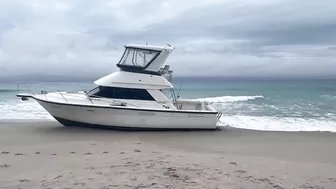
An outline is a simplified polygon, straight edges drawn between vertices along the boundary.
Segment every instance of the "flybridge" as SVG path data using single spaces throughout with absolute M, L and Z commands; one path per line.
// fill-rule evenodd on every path
M 163 73 L 161 68 L 166 61 L 169 57 L 174 48 L 169 45 L 167 46 L 160 46 L 140 45 L 136 45 L 130 44 L 125 46 L 125 50 L 123 55 L 117 66 L 123 71 L 149 74 L 158 75 L 162 75 L 166 73 Z M 169 69 L 169 67 L 165 67 L 165 69 Z
M 156 90 L 161 89 L 174 88 L 170 82 L 172 81 L 172 71 L 168 69 L 170 68 L 168 64 L 162 67 L 170 55 L 174 48 L 169 45 L 167 46 L 134 45 L 125 45 L 125 50 L 122 57 L 117 65 L 121 70 L 108 75 L 99 79 L 94 82 L 96 85 L 108 87 L 134 88 L 141 89 L 147 89 Z

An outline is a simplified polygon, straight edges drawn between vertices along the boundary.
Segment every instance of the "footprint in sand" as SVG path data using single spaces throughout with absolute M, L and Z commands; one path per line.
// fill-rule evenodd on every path
M 30 180 L 26 179 L 21 179 L 18 181 L 23 182 L 30 182 Z
M 77 154 L 74 152 L 70 152 L 70 154 Z
M 84 155 L 92 155 L 92 153 L 86 152 L 88 153 L 84 153 Z
M 18 156 L 20 156 L 24 154 L 22 153 L 16 153 L 13 155 Z
M 329 178 L 330 181 L 335 182 L 336 182 L 336 178 Z
M 6 151 L 2 151 L 1 154 L 9 154 L 11 152 Z
M 77 183 L 72 184 L 74 185 L 78 185 L 85 186 L 85 183 L 81 182 Z
M 109 152 L 105 151 L 102 153 L 106 154 Z
M 54 156 L 58 155 L 54 153 L 55 154 L 51 154 Z
M 94 170 L 96 168 L 94 167 L 86 167 L 83 169 L 88 170 Z
M 142 152 L 139 150 L 134 150 L 134 152 Z
M 118 154 L 125 154 L 125 152 L 121 152 Z
M 174 168 L 169 167 L 169 168 L 166 169 L 171 172 L 172 171 L 176 171 L 176 169 Z
M 241 174 L 243 174 L 248 173 L 246 171 L 242 170 L 237 170 L 234 172 Z
M 245 176 L 244 179 L 247 180 L 253 179 L 253 176 L 248 175 L 250 176 Z
M 2 164 L 4 165 L 0 165 L 0 168 L 7 168 L 11 166 L 12 165 L 6 164 Z
M 230 162 L 230 165 L 234 165 L 237 166 L 237 163 L 233 162 Z
M 35 152 L 35 154 L 42 154 L 39 152 Z
M 54 178 L 55 179 L 57 179 L 63 177 L 62 175 L 59 175 Z

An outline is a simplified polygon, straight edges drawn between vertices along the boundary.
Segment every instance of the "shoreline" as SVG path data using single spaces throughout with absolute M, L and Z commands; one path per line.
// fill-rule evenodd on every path
M 56 122 L 56 120 L 52 119 L 0 119 L 0 124 L 7 123 L 33 123 L 37 122 L 39 123 L 43 122 L 42 123 L 44 122 L 47 123 L 52 122 Z
M 228 126 L 218 126 L 220 129 L 212 131 L 209 132 L 220 132 L 227 130 L 239 130 L 249 132 L 267 132 L 286 133 L 331 133 L 335 133 L 336 136 L 336 132 L 330 131 L 300 131 L 296 131 L 276 130 L 264 130 L 252 129 L 240 128 Z M 63 126 L 61 124 L 57 122 L 54 118 L 49 118 L 51 119 L 0 119 L 0 127 L 2 123 L 3 124 L 10 123 L 16 124 L 25 123 L 52 123 L 59 124 L 59 126 Z M 179 131 L 181 132 L 207 132 L 209 131 L 196 131 L 198 130 L 192 131 Z M 148 131 L 151 132 L 175 132 L 173 131 Z M 134 132 L 146 132 L 144 131 L 131 131 Z M 104 130 L 109 130 L 113 131 L 113 129 L 106 129 Z M 74 127 L 77 128 L 84 128 L 82 127 Z M 102 128 L 98 128 L 96 129 L 100 129 Z M 86 129 L 85 126 L 84 129 Z M 179 132 L 178 131 L 174 131 L 177 132 Z M 96 128 L 91 128 L 94 129 Z
M 175 131 L 165 132 L 128 132 L 100 129 L 68 127 L 64 127 L 54 121 L 40 122 L 0 123 L 0 188 L 52 188 L 56 187 L 71 188 L 231 188 L 333 188 L 336 184 L 336 154 L 333 150 L 336 146 L 336 133 L 324 132 L 276 132 L 254 131 L 231 128 L 220 131 L 184 132 Z

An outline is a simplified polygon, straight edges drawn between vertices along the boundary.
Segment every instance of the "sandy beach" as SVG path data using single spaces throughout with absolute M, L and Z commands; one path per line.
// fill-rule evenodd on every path
M 0 122 L 0 188 L 138 188 L 235 188 L 273 188 L 277 189 L 288 188 L 336 188 L 336 134 L 328 132 L 265 132 L 226 128 L 220 131 L 184 132 L 124 132 L 98 129 L 78 128 L 66 128 L 55 122 Z

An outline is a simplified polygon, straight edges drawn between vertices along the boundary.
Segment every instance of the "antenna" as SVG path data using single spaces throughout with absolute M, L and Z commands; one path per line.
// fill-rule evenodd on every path
M 146 45 L 148 45 L 148 42 L 146 42 Z
M 183 80 L 182 79 L 181 83 L 177 96 L 177 98 L 181 97 L 179 95 L 183 84 Z

